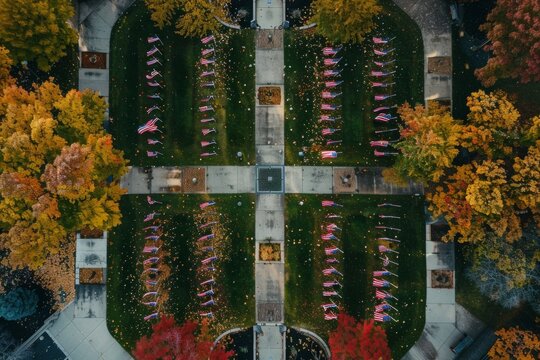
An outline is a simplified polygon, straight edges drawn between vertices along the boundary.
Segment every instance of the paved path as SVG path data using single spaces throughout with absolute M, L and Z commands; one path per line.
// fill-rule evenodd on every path
M 454 248 L 454 243 L 446 244 L 431 239 L 431 225 L 426 225 L 426 266 L 427 270 L 426 313 L 426 321 L 423 333 L 417 342 L 404 357 L 404 359 L 426 360 L 443 359 L 453 359 L 457 356 L 451 352 L 450 347 L 456 344 L 466 331 L 471 336 L 474 327 L 456 321 Z M 429 100 L 452 100 L 452 81 L 451 74 L 441 74 L 429 69 L 428 65 L 438 57 L 452 57 L 452 45 L 451 24 L 448 5 L 445 0 L 434 0 L 430 1 L 418 0 L 393 0 L 400 7 L 418 24 L 421 29 L 424 47 L 425 80 L 424 93 L 426 106 L 429 106 Z M 446 270 L 450 271 L 453 277 L 453 285 L 452 289 L 432 288 L 432 281 L 433 271 Z
M 129 194 L 138 194 L 193 193 L 225 194 L 246 193 L 256 193 L 256 176 L 257 166 L 228 166 L 176 167 L 170 167 L 152 167 L 150 172 L 141 167 L 130 167 L 128 173 L 121 179 L 121 186 L 127 190 Z M 285 182 L 284 193 L 327 194 L 351 193 L 360 194 L 387 194 L 394 195 L 423 193 L 423 185 L 410 182 L 406 187 L 400 187 L 384 181 L 381 168 L 332 167 L 328 166 L 284 166 Z M 199 169 L 206 174 L 200 178 L 201 186 L 197 190 L 191 185 L 189 190 L 184 189 L 184 183 L 192 183 L 193 177 L 184 175 L 186 170 Z M 350 174 L 349 187 L 344 184 L 344 174 Z

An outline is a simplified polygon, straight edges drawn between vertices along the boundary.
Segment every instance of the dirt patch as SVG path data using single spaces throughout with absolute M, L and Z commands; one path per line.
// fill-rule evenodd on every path
M 104 282 L 104 276 L 103 269 L 97 268 L 82 268 L 80 269 L 79 270 L 79 283 L 82 284 L 103 284 Z
M 183 168 L 183 174 L 182 178 L 183 182 L 183 192 L 188 193 L 200 193 L 205 192 L 206 188 L 206 178 L 205 169 L 203 168 L 187 167 L 189 168 Z
M 454 287 L 453 280 L 454 276 L 453 275 L 453 271 L 449 270 L 432 270 L 431 273 L 431 287 L 434 288 L 445 288 L 450 289 Z
M 259 105 L 281 105 L 281 88 L 279 87 L 263 86 L 265 87 L 259 87 L 258 90 L 257 98 L 259 102 Z
M 280 244 L 274 243 L 271 243 L 267 244 L 260 244 L 259 247 L 259 260 L 264 261 L 280 261 L 281 259 L 281 248 Z
M 428 57 L 428 73 L 442 74 L 447 75 L 452 75 L 452 61 L 451 57 L 443 56 L 439 56 L 435 57 Z
M 335 168 L 333 176 L 334 184 L 334 193 L 352 193 L 356 192 L 357 186 L 357 178 L 354 171 L 354 168 Z

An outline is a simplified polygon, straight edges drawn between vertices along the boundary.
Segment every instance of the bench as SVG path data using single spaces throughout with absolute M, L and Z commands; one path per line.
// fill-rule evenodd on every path
M 473 338 L 472 338 L 466 334 L 463 334 L 463 335 L 455 344 L 450 347 L 450 350 L 457 355 L 458 354 L 459 354 L 469 346 L 473 343 Z

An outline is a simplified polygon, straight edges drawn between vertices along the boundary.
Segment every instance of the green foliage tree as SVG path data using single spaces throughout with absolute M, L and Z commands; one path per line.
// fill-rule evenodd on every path
M 23 288 L 17 288 L 9 292 L 0 296 L 0 316 L 8 320 L 19 320 L 30 315 L 34 314 L 37 308 L 38 297 L 35 291 Z
M 70 0 L 0 0 L 0 42 L 10 50 L 12 59 L 18 62 L 25 60 L 34 61 L 41 70 L 48 71 L 53 64 L 65 55 L 67 46 L 77 43 L 77 35 L 67 22 L 74 14 L 74 9 Z
M 317 23 L 316 31 L 332 42 L 337 43 L 349 43 L 347 42 L 359 43 L 363 41 L 366 34 L 373 30 L 375 24 L 374 17 L 382 11 L 382 7 L 379 5 L 377 0 L 315 0 L 312 3 L 313 16 L 309 21 Z

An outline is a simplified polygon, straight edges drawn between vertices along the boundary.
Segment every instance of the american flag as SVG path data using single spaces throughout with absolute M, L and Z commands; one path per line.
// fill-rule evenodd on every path
M 215 305 L 215 302 L 213 298 L 211 298 L 211 299 L 207 301 L 200 304 L 202 306 L 211 306 Z
M 338 64 L 341 60 L 341 58 L 330 58 L 332 59 L 327 58 L 325 59 L 324 60 L 324 65 L 327 66 L 333 66 Z
M 150 132 L 159 131 L 158 127 L 155 125 L 149 125 L 147 124 L 140 126 L 137 131 L 139 133 L 137 134 L 142 134 L 146 132 Z
M 375 298 L 380 299 L 378 300 L 387 299 L 393 299 L 394 297 L 387 292 L 383 290 L 375 290 Z
M 381 288 L 385 287 L 389 287 L 389 282 L 380 279 L 374 278 L 373 281 L 373 286 Z
M 211 71 L 204 71 L 203 74 L 202 72 L 200 76 L 202 77 L 206 77 L 215 75 L 215 71 L 213 70 Z
M 389 145 L 389 141 L 384 140 L 381 140 L 377 141 L 370 141 L 370 146 L 375 147 L 377 146 L 382 147 L 387 147 Z
M 334 255 L 338 253 L 339 252 L 343 253 L 344 252 L 340 249 L 334 246 L 334 247 L 325 248 L 325 254 L 328 255 Z
M 337 226 L 337 225 L 333 223 L 329 223 L 331 224 L 326 225 L 326 230 L 331 231 L 341 231 L 342 229 Z
M 211 233 L 211 234 L 206 235 L 199 238 L 198 237 L 198 242 L 207 240 L 212 239 L 215 237 L 215 234 Z
M 327 77 L 335 76 L 339 76 L 341 72 L 341 70 L 325 70 L 323 73 L 324 76 Z
M 395 50 L 396 49 L 385 50 L 387 51 L 375 49 L 374 50 L 375 55 L 382 56 L 383 56 L 387 55 Z
M 386 310 L 390 310 L 391 308 L 390 304 L 382 303 L 375 306 L 375 312 L 382 312 Z
M 337 240 L 339 241 L 340 239 L 336 237 L 333 233 L 326 233 L 328 234 L 323 234 L 321 235 L 321 239 L 326 240 Z
M 392 318 L 388 315 L 385 313 L 379 312 L 375 312 L 374 315 L 374 320 L 378 322 L 388 322 L 392 320 Z
M 211 206 L 216 204 L 215 201 L 208 201 L 203 203 L 202 203 L 199 205 L 200 209 L 205 209 L 206 207 Z
M 205 246 L 200 249 L 204 252 L 212 252 L 214 251 L 214 247 L 210 246 Z
M 323 274 L 326 275 L 331 275 L 333 274 L 343 276 L 338 270 L 332 267 L 331 268 L 323 269 Z
M 151 107 L 146 109 L 147 114 L 149 114 L 155 110 L 157 110 L 161 111 L 160 107 L 156 105 L 155 105 Z
M 380 271 L 373 271 L 373 276 L 376 277 L 386 276 L 392 274 L 388 271 L 384 270 Z
M 344 82 L 340 80 L 341 81 L 326 81 L 325 83 L 325 87 L 328 88 L 332 88 L 338 86 Z
M 338 317 L 335 313 L 331 312 L 327 313 L 325 313 L 324 318 L 326 320 L 336 320 Z
M 341 286 L 341 284 L 336 280 L 332 280 L 334 281 L 323 282 L 323 287 L 330 287 L 337 286 Z
M 147 195 L 147 203 L 151 205 L 156 204 L 162 204 L 162 202 L 154 200 L 153 200 L 151 196 Z
M 149 66 L 157 64 L 160 64 L 161 65 L 160 61 L 156 58 L 155 57 L 147 61 L 147 65 Z
M 205 147 L 216 144 L 217 143 L 213 140 L 211 141 L 201 141 L 200 144 L 201 142 L 201 147 Z
M 338 156 L 338 152 L 334 151 L 321 151 L 321 158 L 324 159 L 333 158 L 337 158 Z
M 155 54 L 156 52 L 160 52 L 158 48 L 154 45 L 151 49 L 146 52 L 147 56 L 151 56 Z
M 147 38 L 147 42 L 150 44 L 158 41 L 161 42 L 160 38 L 156 35 L 152 36 L 151 36 Z
M 151 253 L 156 254 L 159 249 L 159 247 L 153 246 L 145 246 L 142 252 L 145 253 Z
M 210 36 L 207 36 L 201 39 L 201 43 L 204 44 L 206 44 L 210 42 L 215 40 L 214 36 L 212 35 L 208 35 Z
M 145 219 L 142 221 L 147 222 L 153 220 L 156 215 L 160 215 L 158 213 L 154 212 L 151 213 L 146 215 Z
M 214 293 L 213 289 L 208 289 L 210 290 L 207 290 L 203 292 L 197 294 L 198 297 L 210 296 L 214 295 Z
M 210 279 L 209 279 L 200 283 L 201 286 L 210 285 L 214 284 L 215 282 L 216 281 L 212 278 Z
M 209 54 L 214 52 L 214 48 L 208 48 L 206 49 L 202 49 L 201 51 L 201 55 L 204 56 L 208 55 Z
M 207 65 L 211 64 L 215 62 L 215 59 L 213 58 L 209 59 L 203 58 L 201 58 L 200 63 L 203 65 Z
M 323 200 L 321 203 L 323 207 L 342 207 L 342 205 L 338 204 L 333 201 L 329 200 Z
M 323 296 L 326 297 L 330 297 L 335 296 L 342 297 L 335 291 L 323 291 Z
M 199 315 L 203 317 L 211 318 L 213 317 L 213 313 L 211 312 L 200 312 Z
M 217 256 L 214 256 L 201 260 L 201 263 L 204 265 L 206 265 L 217 260 Z
M 142 302 L 143 305 L 149 306 L 156 307 L 158 303 L 157 301 L 153 301 L 151 302 Z
M 158 312 L 155 312 L 155 313 L 148 315 L 144 317 L 144 320 L 147 321 L 154 319 L 157 319 L 158 317 Z
M 329 145 L 334 145 L 342 143 L 342 140 L 328 140 L 326 143 L 327 147 Z
M 374 96 L 374 100 L 378 101 L 382 101 L 392 97 L 396 96 L 396 94 L 389 94 L 387 95 L 376 95 Z
M 146 236 L 145 239 L 146 240 L 151 240 L 155 241 L 159 240 L 160 236 L 161 235 L 148 235 L 150 236 Z
M 334 134 L 335 132 L 340 130 L 341 129 L 327 128 L 323 128 L 321 132 L 323 136 L 326 136 Z
M 158 262 L 159 262 L 160 258 L 158 257 L 152 257 L 150 258 L 149 258 L 143 261 L 143 264 L 146 265 L 150 264 L 154 264 Z
M 149 230 L 156 231 L 162 226 L 160 225 L 156 225 L 154 226 L 149 226 L 142 229 L 146 231 Z
M 213 132 L 216 132 L 216 129 L 214 128 L 208 129 L 210 128 L 203 128 L 201 131 L 202 135 L 205 136 Z
M 148 151 L 147 149 L 147 156 L 150 157 L 158 157 L 158 155 L 162 155 L 162 153 L 155 151 Z
M 202 112 L 212 111 L 214 110 L 213 106 L 209 105 L 204 105 L 206 106 L 201 106 L 199 107 L 199 111 Z
M 321 109 L 324 110 L 333 110 L 331 111 L 341 108 L 341 105 L 325 104 L 321 104 Z
M 201 157 L 206 157 L 215 156 L 218 154 L 215 152 L 205 152 L 200 154 Z
M 212 221 L 210 222 L 209 222 L 199 226 L 199 229 L 203 229 L 209 226 L 211 226 L 217 224 L 217 221 Z
M 332 302 L 333 303 L 324 304 L 320 306 L 323 307 L 324 311 L 328 311 L 326 310 L 333 308 L 338 308 L 338 306 L 336 304 Z
M 158 140 L 152 139 L 147 139 L 147 144 L 150 145 L 162 144 L 162 142 Z
M 341 47 L 336 48 L 328 47 L 324 47 L 323 50 L 323 55 L 328 56 L 333 56 L 337 54 L 341 49 Z

